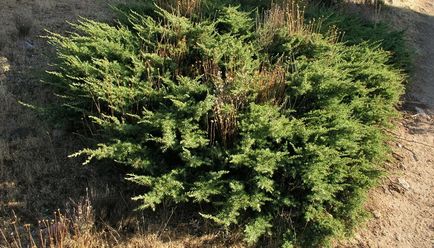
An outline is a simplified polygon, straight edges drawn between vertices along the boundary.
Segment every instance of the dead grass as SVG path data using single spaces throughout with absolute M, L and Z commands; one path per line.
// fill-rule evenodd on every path
M 173 211 L 170 216 L 165 219 L 160 219 L 157 224 L 144 224 L 150 220 L 145 220 L 142 223 L 137 217 L 136 221 L 140 231 L 126 233 L 105 223 L 96 224 L 96 213 L 91 203 L 91 199 L 87 197 L 76 203 L 72 203 L 71 207 L 66 209 L 64 213 L 59 210 L 54 212 L 51 219 L 46 219 L 39 221 L 37 225 L 24 224 L 16 214 L 12 212 L 10 221 L 4 222 L 0 231 L 0 246 L 6 248 L 20 248 L 29 247 L 36 248 L 40 247 L 59 248 L 127 248 L 132 247 L 166 248 L 171 247 L 176 248 L 195 247 L 199 248 L 204 247 L 212 247 L 216 248 L 231 247 L 236 248 L 245 246 L 241 241 L 241 232 L 233 233 L 229 236 L 224 232 L 212 232 L 200 234 L 191 234 L 191 224 L 180 223 L 174 226 L 168 224 L 172 217 Z
M 20 225 L 20 220 L 13 211 L 11 222 L 7 223 L 5 229 L 0 229 L 0 244 L 4 247 L 12 248 L 33 247 L 47 247 L 54 248 L 75 247 L 79 248 L 83 247 L 108 247 L 109 239 L 99 238 L 100 233 L 94 232 L 95 223 L 94 212 L 88 197 L 75 204 L 70 210 L 70 214 L 64 214 L 59 210 L 53 213 L 53 219 L 45 219 L 38 222 L 37 226 L 33 226 L 29 224 Z
M 270 32 L 269 35 L 272 35 L 273 32 L 283 27 L 287 28 L 289 33 L 294 34 L 303 34 L 308 30 L 308 26 L 304 22 L 304 7 L 300 3 L 300 1 L 292 0 L 288 0 L 281 3 L 273 3 L 270 9 L 265 12 L 262 20 L 258 20 L 258 27 Z
M 375 23 L 381 22 L 382 18 L 381 14 L 384 4 L 384 0 L 346 0 L 345 2 L 344 0 L 345 9 L 352 11 L 360 15 L 360 14 L 365 18 Z
M 23 38 L 29 35 L 31 30 L 34 25 L 34 19 L 32 11 L 24 8 L 16 12 L 15 13 L 14 20 L 16 29 L 19 37 Z
M 164 8 L 168 9 L 172 9 L 173 12 L 176 13 L 187 16 L 190 16 L 198 10 L 201 6 L 201 0 L 157 0 L 156 2 L 158 6 L 164 7 Z
M 8 39 L 6 31 L 2 30 L 0 30 L 0 51 L 2 51 L 5 47 L 8 41 Z
M 260 35 L 259 40 L 263 45 L 269 44 L 273 41 L 273 37 L 275 37 L 277 30 L 284 28 L 290 34 L 302 36 L 311 36 L 321 31 L 323 19 L 314 19 L 306 23 L 305 20 L 305 1 L 301 0 L 284 0 L 273 4 L 272 4 L 271 8 L 264 13 L 261 18 L 258 18 L 257 24 Z M 330 42 L 337 42 L 341 40 L 343 34 L 336 28 L 332 27 L 326 35 Z
M 347 0 L 344 2 L 350 3 L 359 4 L 375 6 L 384 4 L 384 0 Z
M 105 1 L 69 0 L 21 0 L 19 4 L 14 0 L 4 0 L 0 9 L 1 35 L 2 48 L 0 52 L 0 231 L 0 247 L 16 248 L 27 247 L 70 247 L 75 248 L 102 247 L 242 247 L 241 242 L 233 238 L 229 239 L 224 232 L 189 216 L 184 210 L 172 212 L 171 208 L 164 209 L 159 213 L 140 213 L 132 211 L 136 204 L 129 199 L 135 191 L 122 180 L 123 170 L 105 164 L 93 167 L 83 167 L 80 162 L 66 157 L 79 149 L 82 141 L 76 135 L 69 135 L 64 130 L 52 128 L 32 110 L 20 105 L 19 101 L 37 104 L 43 104 L 55 99 L 40 81 L 40 76 L 48 67 L 53 49 L 40 37 L 45 29 L 63 33 L 70 29 L 66 21 L 74 22 L 79 15 L 93 19 L 110 21 L 110 9 L 107 4 L 117 2 L 118 0 Z M 200 3 L 193 1 L 179 7 L 184 11 L 192 11 Z M 16 16 L 31 17 L 33 22 L 17 20 Z M 25 47 L 24 41 L 31 41 L 34 47 L 31 51 Z

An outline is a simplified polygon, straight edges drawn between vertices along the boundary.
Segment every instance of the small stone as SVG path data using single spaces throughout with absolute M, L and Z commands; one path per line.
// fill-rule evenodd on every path
M 402 148 L 402 144 L 398 143 L 397 142 L 397 146 L 400 148 Z
M 403 188 L 403 189 L 407 191 L 408 190 L 411 188 L 408 182 L 402 178 L 398 178 L 398 185 Z
M 411 189 L 410 185 L 407 181 L 402 178 L 398 178 L 397 181 L 393 182 L 388 186 L 390 190 L 392 190 L 402 194 Z
M 422 115 L 426 115 L 425 111 L 422 109 L 418 107 L 414 107 L 417 113 Z
M 375 210 L 377 211 L 373 211 L 372 213 L 375 218 L 378 219 L 382 218 L 382 215 L 379 211 Z
M 25 49 L 29 50 L 33 50 L 34 48 L 34 43 L 32 41 L 26 40 L 24 43 L 24 45 Z
M 429 120 L 431 119 L 427 113 L 425 112 L 426 111 L 418 107 L 415 107 L 415 109 L 417 113 L 417 115 L 421 116 Z

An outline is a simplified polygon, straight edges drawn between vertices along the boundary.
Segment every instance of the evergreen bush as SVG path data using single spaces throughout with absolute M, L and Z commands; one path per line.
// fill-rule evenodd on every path
M 51 33 L 50 40 L 57 48 L 59 61 L 51 82 L 60 98 L 61 111 L 56 114 L 77 126 L 84 124 L 90 129 L 96 144 L 84 149 L 72 156 L 86 155 L 88 164 L 92 159 L 107 160 L 134 169 L 127 179 L 146 187 L 146 191 L 134 199 L 141 201 L 141 208 L 156 209 L 164 201 L 208 205 L 201 215 L 227 228 L 237 225 L 245 228 L 245 242 L 252 245 L 269 238 L 281 240 L 281 247 L 315 247 L 329 244 L 331 238 L 346 234 L 364 217 L 363 198 L 382 171 L 379 166 L 387 154 L 386 136 L 382 131 L 397 114 L 395 107 L 403 90 L 401 73 L 389 64 L 390 53 L 371 43 L 348 44 L 337 42 L 334 36 L 316 33 L 292 7 L 281 7 L 288 12 L 279 12 L 276 5 L 265 15 L 257 16 L 252 12 L 244 12 L 239 7 L 219 5 L 213 15 L 194 15 L 153 6 L 153 14 L 129 13 L 122 24 L 110 25 L 85 19 L 73 25 L 76 31 L 66 36 Z
M 394 30 L 391 26 L 384 22 L 373 23 L 363 19 L 361 16 L 357 16 L 356 14 L 350 15 L 337 8 L 326 8 L 319 6 L 307 8 L 306 19 L 321 19 L 321 33 L 327 33 L 331 28 L 336 27 L 342 34 L 342 41 L 349 45 L 358 44 L 362 42 L 368 42 L 372 44 L 377 44 L 383 49 L 391 53 L 388 64 L 392 65 L 397 68 L 405 70 L 407 72 L 411 71 L 412 54 L 408 47 L 406 46 L 404 36 L 404 31 L 400 30 Z

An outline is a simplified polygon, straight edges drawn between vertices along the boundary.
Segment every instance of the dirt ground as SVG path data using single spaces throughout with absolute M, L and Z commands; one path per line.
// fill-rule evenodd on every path
M 104 196 L 99 198 L 108 198 L 112 193 L 118 191 L 109 178 L 103 179 L 92 168 L 80 166 L 80 161 L 66 158 L 67 156 L 78 149 L 80 141 L 77 136 L 68 134 L 60 129 L 53 129 L 31 109 L 23 106 L 20 102 L 42 105 L 53 100 L 53 96 L 41 82 L 41 75 L 45 75 L 45 70 L 49 69 L 49 62 L 52 58 L 53 49 L 42 36 L 47 35 L 46 30 L 63 33 L 71 29 L 67 21 L 74 22 L 80 17 L 111 21 L 112 13 L 108 4 L 119 0 L 104 1 L 100 0 L 0 0 L 0 7 L 0 227 L 4 227 L 9 220 L 13 219 L 13 210 L 23 223 L 37 223 L 38 220 L 52 216 L 53 209 L 62 208 L 69 202 L 73 201 L 78 202 L 86 193 L 86 188 L 90 194 Z
M 415 66 L 412 78 L 407 86 L 407 94 L 403 103 L 403 111 L 404 119 L 395 132 L 396 141 L 392 143 L 395 161 L 386 166 L 390 175 L 382 181 L 380 187 L 373 189 L 369 197 L 367 207 L 372 213 L 374 218 L 356 234 L 355 238 L 346 247 L 430 248 L 434 247 L 434 0 L 388 0 L 390 8 L 383 10 L 382 18 L 392 21 L 396 26 L 406 28 L 409 42 L 415 52 Z
M 53 129 L 34 111 L 20 103 L 29 103 L 41 106 L 56 99 L 41 80 L 53 58 L 53 49 L 42 36 L 47 35 L 47 30 L 63 34 L 72 29 L 67 22 L 76 22 L 80 17 L 109 22 L 113 21 L 113 12 L 110 7 L 131 0 L 0 0 L 0 247 L 27 247 L 27 237 L 22 237 L 23 241 L 22 245 L 13 243 L 17 233 L 28 233 L 22 228 L 29 223 L 33 231 L 38 230 L 39 220 L 46 221 L 59 216 L 51 211 L 58 209 L 72 221 L 91 228 L 69 239 L 73 243 L 62 247 L 93 247 L 97 248 L 112 247 L 147 247 L 151 248 L 184 247 L 203 247 L 203 243 L 214 243 L 213 247 L 235 247 L 228 238 L 221 240 L 216 232 L 209 234 L 196 221 L 200 218 L 184 217 L 182 210 L 176 217 L 172 217 L 173 209 L 164 209 L 159 213 L 141 213 L 133 211 L 136 203 L 130 200 L 135 193 L 133 187 L 122 178 L 126 174 L 119 168 L 105 164 L 88 167 L 83 166 L 81 159 L 69 159 L 68 156 L 83 147 L 86 140 L 75 134 L 69 134 L 61 129 Z M 93 203 L 89 212 L 86 203 L 88 199 Z M 4 246 L 7 242 L 11 246 Z
M 80 16 L 103 20 L 110 20 L 108 2 L 100 0 L 0 0 L 0 226 L 10 219 L 9 213 L 12 209 L 26 221 L 33 221 L 48 215 L 47 211 L 55 206 L 63 206 L 70 198 L 77 199 L 84 194 L 87 187 L 92 194 L 107 198 L 118 190 L 116 185 L 111 185 L 112 180 L 98 177 L 95 171 L 81 166 L 79 161 L 66 159 L 67 155 L 75 151 L 78 141 L 59 130 L 52 130 L 32 111 L 20 105 L 18 101 L 41 103 L 48 101 L 50 95 L 38 81 L 38 75 L 44 71 L 50 58 L 50 47 L 41 36 L 45 29 L 63 32 L 69 28 L 65 20 L 74 21 Z M 380 17 L 391 21 L 398 27 L 407 29 L 409 44 L 414 45 L 415 57 L 414 75 L 410 81 L 406 97 L 403 102 L 403 111 L 404 119 L 393 132 L 396 139 L 391 144 L 394 150 L 393 159 L 386 168 L 389 172 L 388 177 L 384 178 L 380 186 L 372 190 L 367 205 L 374 218 L 362 227 L 350 243 L 340 245 L 346 247 L 388 247 L 417 248 L 434 247 L 434 0 L 386 0 L 391 7 L 382 10 Z M 182 243 L 172 247 L 183 247 Z M 30 26 L 28 33 L 25 26 Z M 60 182 L 53 185 L 56 180 Z

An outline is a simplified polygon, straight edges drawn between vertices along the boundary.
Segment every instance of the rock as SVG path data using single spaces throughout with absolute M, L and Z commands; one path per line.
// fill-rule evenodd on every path
M 406 191 L 410 190 L 411 187 L 410 186 L 408 182 L 402 178 L 398 178 L 398 182 L 397 184 Z
M 32 41 L 28 40 L 27 39 L 24 43 L 24 48 L 27 50 L 32 51 L 34 48 L 35 47 Z
M 427 113 L 421 108 L 415 106 L 415 108 L 414 106 L 416 113 L 417 111 L 417 115 L 421 116 L 429 120 L 431 120 L 431 119 Z
M 376 219 L 378 219 L 382 218 L 382 214 L 377 210 L 373 211 L 372 213 Z
M 389 189 L 395 191 L 399 193 L 403 193 L 407 191 L 411 188 L 409 183 L 405 180 L 402 178 L 398 178 L 397 181 L 393 182 L 390 184 L 389 185 Z
M 424 110 L 420 108 L 415 106 L 416 107 L 414 107 L 417 113 L 422 115 L 426 115 L 426 114 Z

